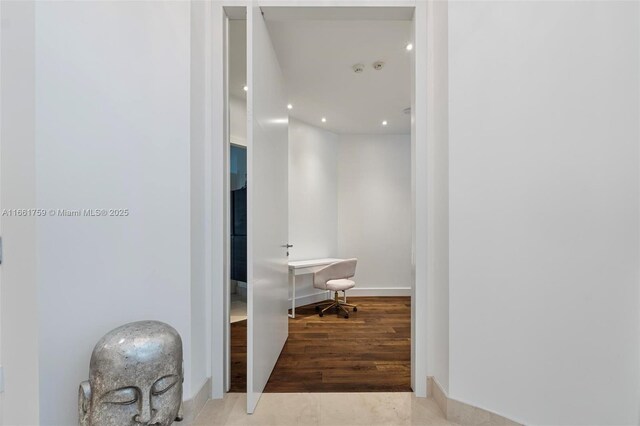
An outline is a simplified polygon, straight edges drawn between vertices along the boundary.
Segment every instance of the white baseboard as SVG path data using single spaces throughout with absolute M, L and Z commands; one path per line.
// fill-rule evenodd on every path
M 446 419 L 456 422 L 458 424 L 468 426 L 483 426 L 487 425 L 498 426 L 520 426 L 523 424 L 514 421 L 491 411 L 463 402 L 450 398 L 435 377 L 428 377 L 428 395 L 433 397 L 436 403 L 443 413 Z
M 204 407 L 211 396 L 211 378 L 207 378 L 207 379 L 195 395 L 191 399 L 183 401 L 183 413 L 184 417 L 182 422 L 173 424 L 184 426 L 191 425 L 197 416 Z
M 376 297 L 405 296 L 411 296 L 411 287 L 388 287 L 386 288 L 354 288 L 347 291 L 347 298 L 351 297 L 378 296 Z M 302 306 L 323 301 L 331 298 L 332 296 L 327 292 L 320 292 L 314 293 L 308 295 L 296 296 L 296 306 Z M 289 302 L 291 302 L 291 298 L 288 298 Z

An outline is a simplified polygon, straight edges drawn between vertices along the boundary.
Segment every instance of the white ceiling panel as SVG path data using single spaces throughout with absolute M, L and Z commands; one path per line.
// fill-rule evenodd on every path
M 297 19 L 281 20 L 267 20 L 267 24 L 279 62 L 284 74 L 290 102 L 293 106 L 290 115 L 300 120 L 336 133 L 349 134 L 385 133 L 392 134 L 410 134 L 410 116 L 402 111 L 411 105 L 411 52 L 404 48 L 411 40 L 412 28 L 409 20 Z M 232 45 L 230 55 L 230 94 L 244 99 L 245 94 L 242 89 L 246 80 L 246 27 L 243 21 L 232 21 L 230 28 Z M 352 66 L 361 62 L 365 67 L 363 73 L 354 73 Z M 375 70 L 372 64 L 382 60 L 385 64 L 381 70 Z M 385 119 L 388 126 L 381 125 Z M 326 116 L 325 124 L 320 120 Z

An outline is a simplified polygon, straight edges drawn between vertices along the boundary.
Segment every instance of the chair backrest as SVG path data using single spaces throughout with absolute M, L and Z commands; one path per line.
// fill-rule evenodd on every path
M 326 285 L 327 281 L 337 279 L 345 279 L 353 277 L 355 274 L 357 258 L 354 258 L 336 262 L 326 266 L 315 272 L 313 282 L 315 288 L 326 289 Z

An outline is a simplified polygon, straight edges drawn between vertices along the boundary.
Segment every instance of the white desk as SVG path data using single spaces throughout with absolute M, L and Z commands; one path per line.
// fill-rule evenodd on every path
M 289 271 L 289 282 L 292 287 L 292 313 L 288 316 L 295 319 L 296 281 L 296 276 L 308 274 L 312 274 L 323 267 L 330 264 L 343 260 L 344 259 L 328 258 L 321 259 L 315 259 L 296 261 L 291 261 L 288 263 Z

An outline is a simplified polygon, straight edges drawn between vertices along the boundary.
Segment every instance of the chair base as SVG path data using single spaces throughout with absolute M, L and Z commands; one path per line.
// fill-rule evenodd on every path
M 344 318 L 349 318 L 349 312 L 345 307 L 351 307 L 355 313 L 357 310 L 357 305 L 347 303 L 340 301 L 338 291 L 335 292 L 334 300 L 330 302 L 319 305 L 316 305 L 315 310 L 319 311 L 319 315 L 321 318 L 328 309 L 336 308 L 338 315 L 343 311 Z

